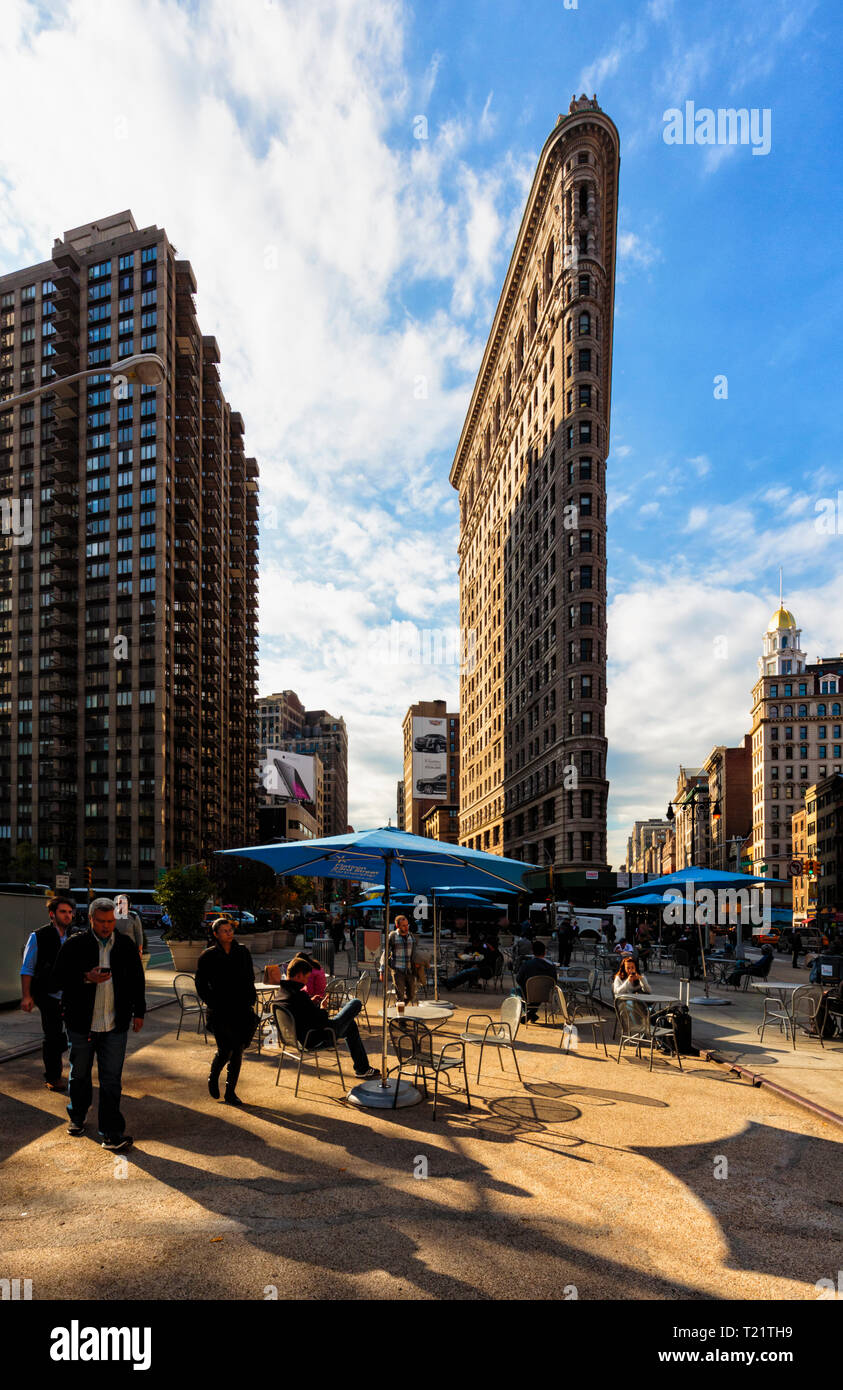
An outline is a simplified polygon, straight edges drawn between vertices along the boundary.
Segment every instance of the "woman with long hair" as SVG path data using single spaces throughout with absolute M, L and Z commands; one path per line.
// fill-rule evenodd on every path
M 653 993 L 645 975 L 639 973 L 638 967 L 631 955 L 626 955 L 621 958 L 619 968 L 613 979 L 613 996 L 627 996 L 641 993 L 648 994 Z

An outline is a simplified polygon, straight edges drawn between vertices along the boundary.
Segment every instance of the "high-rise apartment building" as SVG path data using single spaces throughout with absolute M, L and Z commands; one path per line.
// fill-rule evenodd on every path
M 810 787 L 843 772 L 843 655 L 809 664 L 801 644 L 801 632 L 792 613 L 781 605 L 773 615 L 763 638 L 763 653 L 759 660 L 759 676 L 752 693 L 752 815 L 753 821 L 752 870 L 758 874 L 763 863 L 770 876 L 786 879 L 791 852 L 792 817 L 803 803 Z
M 323 827 L 320 833 L 326 836 L 347 834 L 348 814 L 348 738 L 346 725 L 343 717 L 336 717 L 324 710 L 305 710 L 295 692 L 289 690 L 259 698 L 256 704 L 262 745 L 307 755 L 317 754 L 322 763 L 323 783 Z
M 460 496 L 460 606 L 463 635 L 472 634 L 472 659 L 461 670 L 461 760 L 460 841 L 468 846 L 508 854 L 538 865 L 591 870 L 606 867 L 606 464 L 609 436 L 619 154 L 618 131 L 593 98 L 581 97 L 558 121 L 541 154 L 449 477 Z
M 221 393 L 216 341 L 200 333 L 194 303 L 195 277 L 161 228 L 137 226 L 129 211 L 66 232 L 46 262 L 0 277 L 0 491 L 4 509 L 0 581 L 0 842 L 31 841 L 50 872 L 63 860 L 77 882 L 89 864 L 95 883 L 149 886 L 160 869 L 248 841 L 255 833 L 257 734 L 255 714 L 258 522 L 256 461 L 245 456 L 242 420 Z M 153 352 L 164 361 L 166 380 L 158 387 L 133 384 L 118 372 L 122 358 Z M 26 520 L 29 540 L 9 534 L 5 521 L 14 504 Z M 42 385 L 51 389 L 33 401 L 4 408 L 4 401 Z
M 429 809 L 445 803 L 458 807 L 460 776 L 460 720 L 458 712 L 448 711 L 445 700 L 418 701 L 407 709 L 403 722 L 404 784 L 402 828 L 417 835 L 423 835 L 423 820 Z

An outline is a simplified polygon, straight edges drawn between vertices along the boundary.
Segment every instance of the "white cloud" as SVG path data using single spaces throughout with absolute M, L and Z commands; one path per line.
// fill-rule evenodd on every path
M 51 12 L 25 0 L 8 0 L 0 35 L 6 109 L 26 110 L 28 118 L 0 130 L 0 268 L 43 260 L 63 230 L 130 206 L 140 226 L 158 223 L 195 268 L 199 322 L 219 342 L 224 390 L 245 419 L 247 450 L 259 459 L 263 508 L 261 618 L 265 649 L 260 687 L 295 686 L 305 701 L 344 713 L 350 725 L 353 809 L 359 796 L 379 821 L 395 803 L 392 783 L 402 763 L 400 720 L 407 702 L 428 694 L 435 670 L 374 684 L 366 669 L 369 630 L 393 614 L 430 625 L 456 623 L 456 507 L 446 476 L 535 159 L 507 154 L 474 168 L 473 147 L 494 131 L 493 93 L 482 108 L 437 122 L 431 109 L 443 59 L 435 53 L 418 83 L 408 79 L 405 51 L 407 10 L 398 0 L 303 0 L 235 5 L 216 0 L 192 8 L 168 0 L 81 0 Z M 421 111 L 428 115 L 428 140 L 414 139 L 413 119 Z M 361 764 L 362 749 L 381 749 L 368 774 Z

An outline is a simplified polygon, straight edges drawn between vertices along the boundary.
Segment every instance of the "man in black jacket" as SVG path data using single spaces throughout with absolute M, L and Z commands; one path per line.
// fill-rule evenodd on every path
M 49 993 L 48 984 L 59 950 L 72 933 L 76 908 L 72 899 L 57 895 L 48 905 L 50 922 L 31 934 L 26 944 L 21 968 L 22 1010 L 29 1013 L 34 1007 L 38 1008 L 41 1016 L 43 1035 L 42 1052 L 47 1089 L 54 1091 L 65 1091 L 62 1075 L 63 1055 L 68 1046 L 62 1018 L 60 993 Z
M 92 1098 L 92 1068 L 96 1056 L 99 1088 L 98 1123 L 104 1148 L 114 1151 L 125 1149 L 134 1141 L 125 1132 L 125 1122 L 121 1112 L 122 1070 L 130 1025 L 135 1033 L 141 1030 L 146 1010 L 144 972 L 139 954 L 131 938 L 115 932 L 114 903 L 108 898 L 97 898 L 89 907 L 90 929 L 67 940 L 58 953 L 50 981 L 51 990 L 61 990 L 63 1015 L 70 1045 L 70 1073 L 68 1089 L 69 1134 L 82 1135 Z
M 545 956 L 545 944 L 539 939 L 534 945 L 534 954 L 526 959 L 519 968 L 516 977 L 516 982 L 524 998 L 526 998 L 526 985 L 528 980 L 536 976 L 541 975 L 552 977 L 555 982 L 557 978 L 557 971 L 553 963 L 547 960 Z M 538 1018 L 538 1012 L 531 1007 L 527 1013 L 527 1022 L 536 1022 Z
M 244 1049 L 254 1034 L 256 992 L 254 982 L 254 970 L 251 952 L 241 943 L 234 940 L 234 922 L 220 916 L 211 926 L 217 941 L 199 956 L 195 978 L 197 994 L 208 1007 L 208 1022 L 214 1034 L 217 1050 L 212 1062 L 208 1082 L 209 1092 L 214 1099 L 220 1099 L 219 1078 L 225 1064 L 228 1068 L 224 1102 L 236 1106 L 243 1104 L 236 1093 Z
M 376 1075 L 375 1069 L 370 1067 L 366 1050 L 359 1033 L 356 1018 L 362 1008 L 362 1001 L 354 998 L 344 1005 L 333 1018 L 325 1010 L 314 1003 L 303 987 L 306 979 L 312 968 L 310 961 L 296 956 L 287 967 L 287 978 L 278 986 L 279 1002 L 285 1006 L 293 1017 L 297 1039 L 310 1047 L 330 1040 L 326 1027 L 331 1027 L 338 1038 L 344 1038 L 348 1045 L 356 1076 L 362 1080 Z

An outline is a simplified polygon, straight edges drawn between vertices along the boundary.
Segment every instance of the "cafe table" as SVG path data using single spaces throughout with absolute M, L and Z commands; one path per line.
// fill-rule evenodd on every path
M 760 993 L 777 994 L 782 1005 L 786 1007 L 788 994 L 801 987 L 802 982 L 775 982 L 756 980 L 750 980 L 750 987 Z M 755 1028 L 759 1035 L 763 1026 L 763 1022 Z
M 387 1019 L 392 1020 L 403 1019 L 422 1022 L 431 1029 L 436 1029 L 453 1016 L 455 1006 L 445 1003 L 437 1003 L 433 1001 L 423 1001 L 414 1005 L 407 1005 L 401 1013 L 396 1006 L 392 1006 L 387 1009 Z

